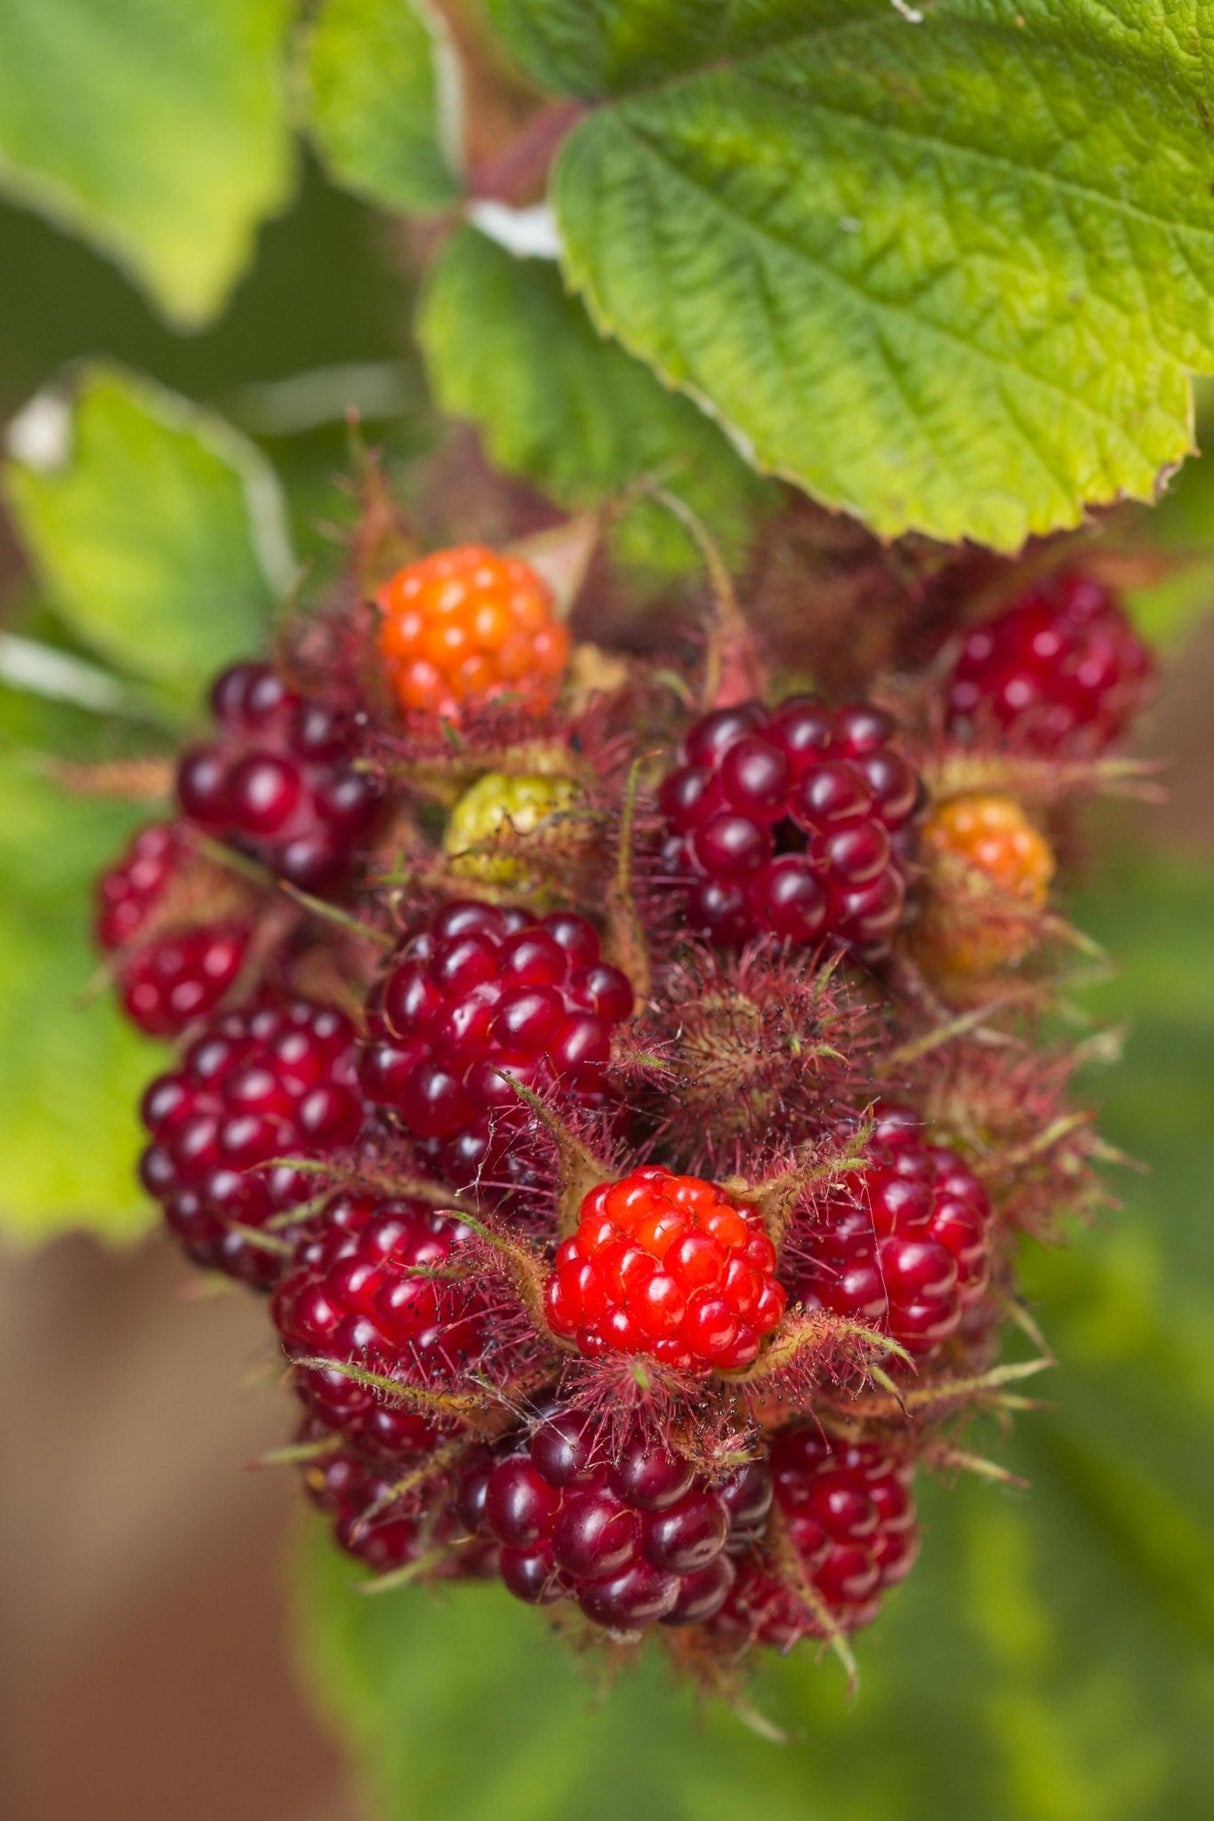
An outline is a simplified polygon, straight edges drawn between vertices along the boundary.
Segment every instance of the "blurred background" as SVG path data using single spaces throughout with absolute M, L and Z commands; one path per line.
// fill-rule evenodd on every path
M 157 1234 L 119 1247 L 80 1234 L 0 1248 L 0 1602 L 5 1628 L 0 1806 L 20 1821 L 350 1821 L 367 1811 L 337 1738 L 362 1741 L 369 1783 L 392 1817 L 712 1817 L 760 1810 L 769 1820 L 902 1821 L 963 1814 L 977 1821 L 1143 1821 L 1214 1813 L 1214 1632 L 1210 1418 L 1214 1395 L 1214 622 L 1190 601 L 1142 747 L 1170 762 L 1165 805 L 1109 807 L 1073 916 L 1115 956 L 1120 971 L 1083 995 L 1092 1020 L 1131 1027 L 1124 1060 L 1091 1080 L 1110 1141 L 1145 1162 L 1149 1173 L 1117 1172 L 1123 1210 L 1027 1268 L 1032 1305 L 1060 1359 L 1040 1410 L 982 1445 L 1034 1483 L 1029 1492 L 971 1483 L 927 1501 L 925 1561 L 861 1645 L 862 1689 L 849 1708 L 837 1666 L 805 1659 L 774 1670 L 756 1698 L 795 1738 L 780 1748 L 643 1680 L 594 1709 L 595 1689 L 565 1670 L 532 1615 L 479 1588 L 439 1604 L 410 1591 L 373 1605 L 348 1592 L 346 1571 L 304 1538 L 292 1475 L 245 1465 L 282 1439 L 285 1415 L 259 1307 L 241 1294 L 207 1296 Z M 331 479 L 347 458 L 339 401 L 355 394 L 375 435 L 404 455 L 428 436 L 399 253 L 381 219 L 309 170 L 295 206 L 261 233 L 257 257 L 220 324 L 190 338 L 169 332 L 113 267 L 30 214 L 0 207 L 0 419 L 8 420 L 70 361 L 104 353 L 225 414 L 268 452 L 284 481 L 298 549 L 321 550 L 320 522 L 343 512 Z M 1149 535 L 1176 548 L 1214 549 L 1214 483 L 1198 462 L 1185 472 Z M 0 524 L 0 625 L 57 632 L 10 533 Z M 20 920 L 39 917 L 25 868 L 54 864 L 52 819 L 4 879 Z M 87 715 L 63 710 L 53 744 L 90 756 L 123 748 Z M 23 749 L 38 709 L 1 684 L 0 737 Z M 0 1083 L 21 1075 L 24 1040 L 9 1024 Z M 327 388 L 283 383 L 333 367 L 349 370 Z M 56 907 L 61 921 L 88 915 L 80 901 Z

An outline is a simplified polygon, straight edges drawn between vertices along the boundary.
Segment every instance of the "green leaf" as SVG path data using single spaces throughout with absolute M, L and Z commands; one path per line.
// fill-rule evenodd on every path
M 459 71 L 443 20 L 422 0 L 326 0 L 309 34 L 307 55 L 310 131 L 321 157 L 336 182 L 375 204 L 391 209 L 420 214 L 440 212 L 459 196 L 460 122 Z
M 293 0 L 29 0 L 6 0 L 0 11 L 0 187 L 116 260 L 176 324 L 194 328 L 216 315 L 250 256 L 257 225 L 286 202 L 294 178 L 282 59 Z
M 967 536 L 1010 550 L 1030 533 L 1078 523 L 1086 504 L 1154 494 L 1162 471 L 1193 448 L 1190 370 L 1214 366 L 1214 140 L 1206 127 L 1212 39 L 1205 0 L 1129 0 L 1115 8 L 1085 0 L 923 0 L 917 25 L 888 0 L 703 0 L 694 8 L 679 0 L 498 0 L 493 12 L 513 45 L 543 79 L 600 102 L 566 142 L 553 182 L 567 274 L 598 324 L 675 386 L 703 400 L 752 449 L 755 464 L 869 520 L 884 536 L 914 529 L 951 541 Z
M 738 555 L 758 513 L 772 502 L 773 489 L 754 475 L 713 423 L 690 401 L 665 389 L 649 370 L 597 334 L 580 303 L 564 290 L 558 269 L 548 260 L 515 258 L 478 231 L 465 226 L 448 240 L 429 279 L 418 330 L 439 404 L 446 412 L 478 423 L 495 464 L 527 476 L 567 508 L 593 505 L 645 475 L 656 475 L 705 519 L 727 556 Z M 622 526 L 618 550 L 627 559 L 660 569 L 684 568 L 700 561 L 685 533 L 670 514 L 650 503 L 631 510 Z
M 40 396 L 11 427 L 3 488 L 15 524 L 49 598 L 85 641 L 120 669 L 156 685 L 179 714 L 193 711 L 210 674 L 224 662 L 264 640 L 267 619 L 290 579 L 293 565 L 278 482 L 256 448 L 219 419 L 140 378 L 98 365 L 79 372 L 70 399 L 57 391 Z
M 1206 962 L 1214 869 L 1176 865 L 1140 849 L 1098 882 L 1075 912 L 1126 963 L 1123 976 L 1092 994 L 1092 1014 L 1135 1021 L 1124 1064 L 1091 1083 L 1107 1100 L 1107 1137 L 1146 1158 L 1152 1174 L 1121 1176 L 1127 1207 L 1059 1252 L 1025 1251 L 1030 1292 L 1061 1365 L 1041 1386 L 1052 1407 L 1020 1416 L 1013 1436 L 975 1433 L 972 1443 L 1032 1479 L 1025 1494 L 977 1483 L 919 1486 L 924 1554 L 875 1625 L 856 1639 L 862 1687 L 849 1708 L 838 1666 L 803 1647 L 766 1667 L 753 1690 L 757 1707 L 793 1736 L 783 1748 L 764 1743 L 719 1707 L 700 1714 L 654 1662 L 595 1701 L 592 1667 L 569 1658 L 537 1613 L 512 1603 L 499 1589 L 473 1585 L 434 1596 L 416 1587 L 368 1600 L 357 1592 L 358 1571 L 312 1532 L 301 1563 L 301 1629 L 319 1699 L 354 1748 L 383 1821 L 440 1813 L 446 1821 L 565 1821 L 670 1821 L 729 1821 L 756 1812 L 773 1821 L 1159 1821 L 1203 1821 L 1214 1802 L 1214 1766 L 1208 1752 L 1214 1564 L 1208 1514 L 1214 1503 L 1214 1463 L 1208 1441 L 1214 1382 L 1208 1336 L 1214 1323 L 1213 978 Z
M 0 752 L 0 935 L 0 1102 L 4 1109 L 4 1141 L 0 1149 L 0 1231 L 23 1242 L 81 1226 L 113 1240 L 135 1238 L 153 1223 L 154 1211 L 136 1183 L 140 1096 L 164 1052 L 129 1028 L 105 996 L 82 1002 L 99 965 L 87 942 L 93 879 L 147 812 L 89 797 L 73 797 L 36 772 L 26 757 Z

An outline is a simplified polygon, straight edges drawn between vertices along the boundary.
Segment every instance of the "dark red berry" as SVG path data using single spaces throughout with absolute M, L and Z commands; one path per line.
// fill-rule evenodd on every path
M 267 996 L 240 1010 L 222 1014 L 199 1027 L 176 1069 L 151 1082 L 141 1108 L 152 1140 L 140 1161 L 145 1188 L 163 1204 L 167 1223 L 196 1262 L 257 1285 L 272 1283 L 282 1268 L 279 1252 L 257 1244 L 248 1234 L 315 1196 L 323 1181 L 282 1159 L 327 1159 L 358 1139 L 364 1110 L 357 1088 L 355 1031 L 349 1019 L 335 1008 L 302 999 L 280 999 Z
M 469 1236 L 468 1227 L 418 1201 L 343 1195 L 331 1198 L 296 1242 L 295 1257 L 276 1285 L 270 1310 L 289 1358 L 327 1360 L 328 1366 L 296 1367 L 295 1386 L 310 1411 L 369 1457 L 397 1458 L 428 1451 L 440 1430 L 458 1427 L 437 1406 L 430 1412 L 356 1379 L 341 1368 L 352 1366 L 418 1389 L 442 1392 L 473 1364 L 483 1368 L 490 1345 L 486 1303 L 472 1282 L 459 1276 L 459 1252 Z
M 553 1331 L 575 1340 L 581 1352 L 591 1357 L 617 1352 L 651 1356 L 675 1370 L 699 1374 L 744 1368 L 755 1360 L 762 1340 L 780 1320 L 786 1295 L 775 1279 L 776 1254 L 757 1214 L 708 1182 L 644 1165 L 618 1182 L 601 1184 L 584 1197 L 576 1233 L 559 1246 L 544 1306 Z
M 734 946 L 766 933 L 800 944 L 835 944 L 870 960 L 883 956 L 902 917 L 905 894 L 902 857 L 920 795 L 916 773 L 890 744 L 895 728 L 889 716 L 866 704 L 832 710 L 812 697 L 795 697 L 772 710 L 753 702 L 713 712 L 696 723 L 682 742 L 678 764 L 661 785 L 659 800 L 667 831 L 661 860 L 667 875 L 685 886 L 691 927 L 715 941 Z
M 177 768 L 177 796 L 183 814 L 201 829 L 261 862 L 278 876 L 311 891 L 333 888 L 345 878 L 378 813 L 382 788 L 374 775 L 357 767 L 361 733 L 356 718 L 298 697 L 266 664 L 243 663 L 224 672 L 212 687 L 211 704 L 217 727 L 213 740 L 186 751 Z
M 745 1535 L 734 1527 L 729 1491 L 737 1477 L 714 1489 L 679 1457 L 637 1429 L 613 1446 L 610 1434 L 581 1413 L 557 1409 L 542 1414 L 528 1439 L 496 1459 L 486 1451 L 469 1459 L 459 1497 L 459 1510 L 470 1531 L 501 1546 L 501 1577 L 515 1596 L 535 1604 L 572 1597 L 587 1617 L 609 1629 L 630 1630 L 662 1620 L 672 1624 L 700 1623 L 718 1611 L 734 1579 L 728 1546 Z
M 405 945 L 376 994 L 361 1075 L 368 1098 L 391 1108 L 431 1157 L 451 1187 L 469 1187 L 487 1172 L 523 1170 L 527 1152 L 519 1137 L 535 1124 L 510 1082 L 538 1091 L 556 1090 L 570 1103 L 589 1110 L 608 1105 L 604 1081 L 614 1030 L 632 1012 L 633 990 L 623 973 L 602 961 L 598 936 L 590 924 L 573 914 L 555 913 L 538 920 L 522 911 L 464 900 L 448 904 Z
M 248 950 L 252 927 L 246 914 L 233 914 L 240 894 L 219 876 L 198 879 L 191 890 L 191 874 L 207 874 L 177 823 L 157 823 L 138 831 L 119 860 L 98 880 L 95 929 L 98 946 L 112 957 L 123 1008 L 134 1023 L 153 1036 L 172 1036 L 213 1011 L 238 978 Z
M 1046 755 L 1101 751 L 1119 738 L 1150 693 L 1156 671 L 1151 654 L 1135 632 L 1115 595 L 1103 584 L 1077 573 L 1065 573 L 1046 578 L 996 617 L 975 627 L 965 638 L 950 680 L 948 699 L 949 727 L 958 736 L 1010 737 L 1019 747 Z
M 992 1238 L 990 1201 L 978 1178 L 950 1148 L 926 1142 L 908 1108 L 880 1108 L 866 1168 L 834 1179 L 806 1218 L 794 1229 L 790 1249 L 797 1262 L 790 1276 L 790 1298 L 812 1308 L 824 1308 L 889 1336 L 916 1358 L 928 1357 L 956 1332 L 965 1312 L 980 1300 L 988 1281 Z
M 456 1512 L 444 1504 L 435 1513 L 434 1498 L 444 1499 L 443 1485 L 397 1493 L 393 1480 L 325 1430 L 323 1425 L 311 1420 L 301 1432 L 301 1442 L 317 1444 L 321 1451 L 303 1467 L 304 1483 L 312 1502 L 332 1519 L 335 1538 L 342 1548 L 382 1575 L 436 1556 L 429 1571 L 437 1578 L 491 1575 L 497 1571 L 497 1550 L 490 1544 L 464 1536 Z
M 873 1442 L 848 1443 L 807 1427 L 781 1432 L 772 1443 L 770 1460 L 776 1503 L 799 1562 L 799 1572 L 833 1625 L 848 1632 L 870 1622 L 877 1612 L 882 1592 L 906 1576 L 918 1552 L 909 1464 Z M 749 1639 L 786 1650 L 802 1637 L 825 1635 L 821 1614 L 779 1575 L 771 1556 L 753 1548 L 736 1561 L 736 1579 L 715 1622 L 722 1629 L 745 1634 Z

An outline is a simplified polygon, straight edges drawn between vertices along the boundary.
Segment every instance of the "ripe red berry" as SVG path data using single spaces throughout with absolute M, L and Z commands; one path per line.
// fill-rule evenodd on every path
M 248 949 L 252 929 L 246 916 L 220 915 L 207 919 L 200 899 L 187 918 L 187 873 L 196 860 L 177 823 L 157 823 L 138 831 L 119 860 L 98 880 L 95 931 L 100 949 L 114 957 L 117 983 L 124 1008 L 134 1023 L 153 1036 L 177 1035 L 196 1019 L 212 1012 L 236 981 Z M 215 880 L 221 893 L 225 882 Z
M 692 928 L 718 942 L 736 946 L 765 932 L 801 944 L 833 943 L 870 960 L 883 956 L 902 917 L 905 894 L 901 857 L 920 795 L 916 773 L 890 744 L 895 729 L 890 717 L 868 704 L 832 709 L 812 697 L 793 697 L 772 711 L 755 702 L 716 711 L 699 720 L 682 741 L 678 765 L 660 786 L 659 803 L 668 830 L 662 858 L 667 874 L 685 885 Z
M 874 1442 L 849 1443 L 808 1427 L 781 1432 L 772 1443 L 770 1458 L 776 1503 L 806 1583 L 821 1603 L 834 1626 L 850 1632 L 875 1618 L 883 1591 L 903 1579 L 913 1565 L 918 1545 L 909 1464 Z M 715 1623 L 720 1629 L 745 1634 L 750 1640 L 786 1650 L 804 1636 L 821 1637 L 826 1629 L 810 1604 L 780 1576 L 772 1553 L 753 1549 L 736 1562 L 736 1580 Z
M 744 1467 L 715 1489 L 677 1455 L 635 1429 L 615 1448 L 589 1418 L 568 1409 L 544 1413 L 529 1438 L 504 1452 L 483 1451 L 466 1472 L 458 1503 L 465 1523 L 475 1535 L 492 1538 L 500 1547 L 499 1572 L 508 1589 L 523 1601 L 540 1604 L 571 1596 L 589 1619 L 612 1630 L 632 1629 L 660 1621 L 675 1625 L 703 1622 L 719 1609 L 734 1579 L 728 1544 L 744 1547 L 770 1502 L 770 1483 L 761 1468 Z
M 546 1291 L 546 1314 L 555 1333 L 572 1338 L 583 1353 L 594 1358 L 613 1351 L 653 1357 L 676 1371 L 698 1374 L 744 1368 L 756 1359 L 762 1339 L 779 1323 L 786 1294 L 775 1278 L 776 1254 L 756 1212 L 734 1201 L 714 1184 L 645 1165 L 618 1182 L 597 1186 L 583 1199 L 576 1233 L 560 1245 Z
M 295 1258 L 276 1285 L 270 1311 L 289 1357 L 331 1360 L 331 1367 L 296 1368 L 296 1390 L 314 1415 L 339 1432 L 366 1457 L 391 1459 L 426 1453 L 449 1422 L 409 1408 L 377 1388 L 358 1382 L 339 1368 L 351 1365 L 409 1386 L 441 1390 L 471 1364 L 483 1365 L 492 1342 L 485 1300 L 470 1280 L 458 1278 L 459 1250 L 469 1237 L 468 1227 L 416 1200 L 343 1195 L 331 1198 L 296 1244 Z
M 1063 573 L 1043 580 L 998 616 L 974 628 L 965 639 L 952 674 L 948 698 L 949 729 L 964 738 L 973 733 L 1010 736 L 1019 747 L 1046 755 L 1101 751 L 1117 739 L 1149 695 L 1155 672 L 1154 661 L 1110 589 L 1078 573 Z
M 333 888 L 345 878 L 378 813 L 381 788 L 374 774 L 358 769 L 359 729 L 356 718 L 299 697 L 266 664 L 242 663 L 220 674 L 211 691 L 211 708 L 218 727 L 212 740 L 184 752 L 177 771 L 177 796 L 183 814 L 204 831 L 264 864 L 279 877 L 310 891 Z
M 589 923 L 569 913 L 554 913 L 538 920 L 523 911 L 468 901 L 450 903 L 407 942 L 375 996 L 361 1074 L 367 1097 L 393 1109 L 409 1132 L 424 1145 L 446 1183 L 458 1189 L 473 1184 L 487 1167 L 524 1169 L 526 1149 L 518 1135 L 534 1123 L 503 1073 L 534 1091 L 557 1089 L 569 1102 L 588 1109 L 606 1105 L 604 1081 L 614 1029 L 633 1009 L 633 990 L 623 973 L 602 961 L 598 936 Z
M 790 1245 L 798 1261 L 791 1278 L 790 1298 L 812 1308 L 826 1309 L 888 1335 L 917 1359 L 930 1355 L 956 1332 L 966 1311 L 980 1299 L 988 1281 L 992 1238 L 991 1206 L 984 1187 L 953 1150 L 924 1141 L 913 1114 L 896 1106 L 881 1108 L 866 1168 L 835 1179 L 808 1218 L 794 1232 Z
M 240 1010 L 220 1015 L 203 1025 L 186 1049 L 177 1069 L 154 1080 L 145 1093 L 141 1112 L 152 1139 L 139 1166 L 144 1187 L 163 1204 L 167 1223 L 196 1262 L 257 1285 L 272 1283 L 281 1270 L 281 1257 L 246 1234 L 315 1196 L 318 1178 L 275 1159 L 329 1157 L 356 1141 L 362 1124 L 363 1106 L 357 1090 L 355 1029 L 337 1009 L 301 999 L 281 1000 L 267 996 Z
M 569 654 L 569 633 L 556 616 L 551 591 L 532 568 L 520 559 L 502 556 L 482 546 L 472 545 L 437 552 L 395 573 L 375 597 L 381 613 L 380 648 L 395 692 L 404 711 L 457 718 L 462 707 L 509 696 L 534 711 L 548 707 L 557 694 Z

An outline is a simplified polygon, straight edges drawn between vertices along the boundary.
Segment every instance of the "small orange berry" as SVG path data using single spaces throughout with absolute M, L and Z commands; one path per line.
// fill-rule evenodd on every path
M 973 792 L 955 796 L 934 807 L 922 830 L 923 853 L 928 865 L 928 899 L 917 937 L 920 953 L 939 971 L 969 974 L 983 973 L 1021 959 L 1039 937 L 1039 915 L 1045 908 L 1055 868 L 1053 850 L 1016 800 L 1003 794 Z
M 379 590 L 375 600 L 381 614 L 379 648 L 395 693 L 403 709 L 457 718 L 462 705 L 477 705 L 501 697 L 513 698 L 535 713 L 548 707 L 557 694 L 569 654 L 569 633 L 556 614 L 552 594 L 540 576 L 520 559 L 502 556 L 486 547 L 470 545 L 437 552 L 397 572 Z

